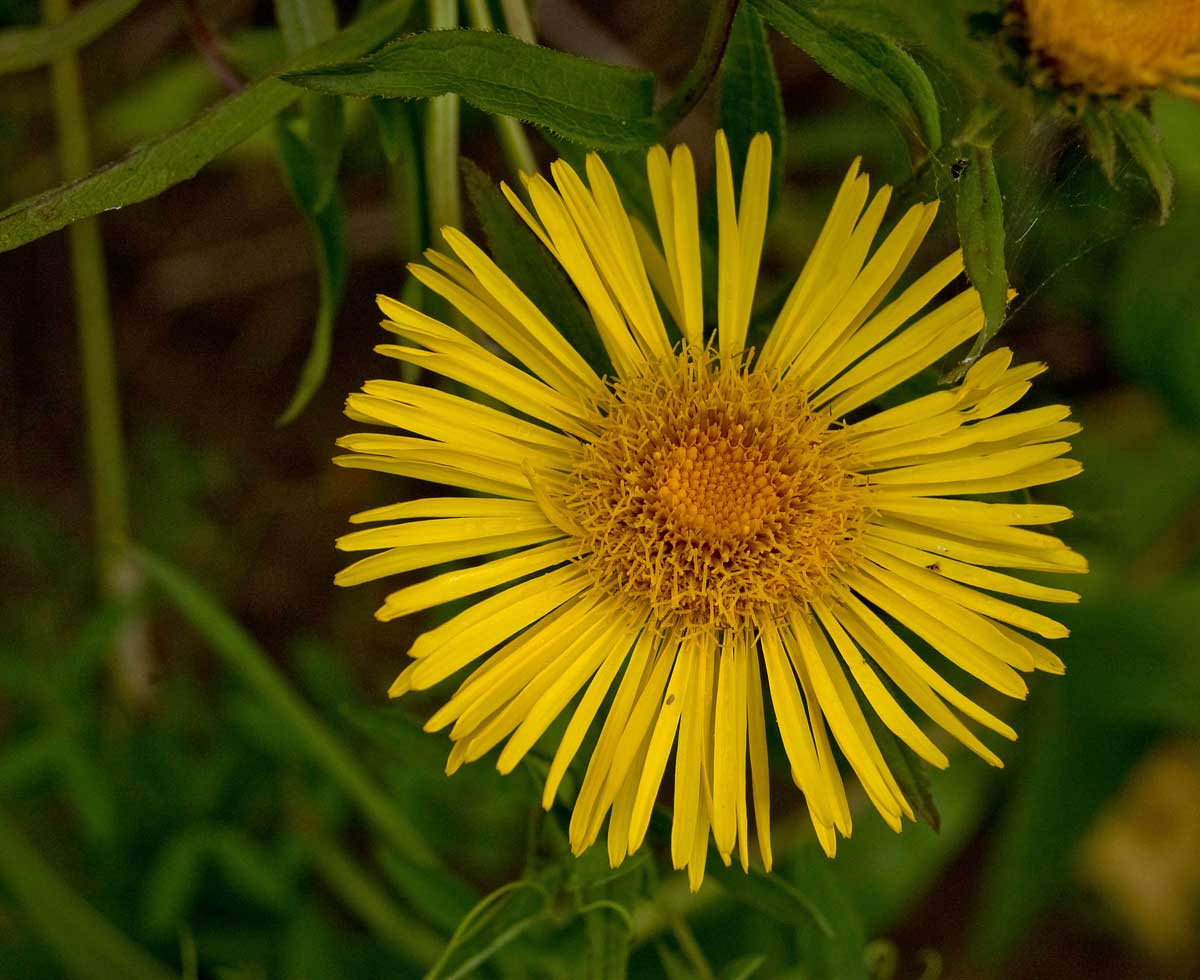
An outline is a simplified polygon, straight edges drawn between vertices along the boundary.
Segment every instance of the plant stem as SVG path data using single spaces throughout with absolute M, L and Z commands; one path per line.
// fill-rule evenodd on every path
M 107 980 L 118 977 L 128 980 L 171 980 L 173 974 L 151 955 L 117 930 L 57 874 L 4 813 L 0 811 L 0 878 L 5 890 L 25 912 L 34 932 L 58 957 L 69 974 L 82 980 Z
M 531 44 L 536 43 L 536 32 L 525 0 L 501 0 L 501 7 L 503 12 L 506 29 L 511 35 Z
M 521 173 L 532 174 L 537 171 L 537 164 L 523 126 L 519 120 L 508 116 L 494 115 L 493 119 L 504 154 L 514 177 Z M 487 0 L 467 0 L 469 22 L 474 29 L 491 32 L 495 29 L 488 6 Z
M 697 59 L 681 85 L 668 102 L 657 111 L 656 116 L 660 131 L 665 134 L 687 115 L 700 100 L 715 77 L 723 57 L 730 35 L 740 0 L 712 0 L 709 17 Z
M 123 554 L 129 525 L 124 446 L 105 259 L 98 219 L 92 216 L 69 225 L 66 230 L 80 348 L 94 527 L 100 594 L 124 603 L 140 591 L 140 577 Z M 51 90 L 62 179 L 69 181 L 85 177 L 91 169 L 91 156 L 79 64 L 74 52 L 68 52 L 51 65 Z M 127 703 L 144 707 L 152 698 L 152 667 L 145 618 L 133 615 L 113 641 L 113 669 L 118 693 Z M 70 12 L 69 0 L 42 0 L 42 19 L 48 26 L 63 21 Z
M 423 866 L 436 866 L 437 857 L 390 795 L 373 778 L 356 756 L 294 690 L 253 638 L 204 591 L 172 565 L 139 548 L 132 556 L 151 581 L 156 583 L 217 653 L 252 689 L 264 705 L 293 735 L 296 742 L 345 794 L 396 851 L 410 861 Z
M 424 139 L 424 174 L 430 221 L 430 236 L 435 245 L 439 244 L 440 230 L 446 225 L 462 228 L 458 165 L 460 100 L 458 95 L 448 94 L 429 99 L 427 103 Z M 429 30 L 447 30 L 459 27 L 457 0 L 428 0 Z

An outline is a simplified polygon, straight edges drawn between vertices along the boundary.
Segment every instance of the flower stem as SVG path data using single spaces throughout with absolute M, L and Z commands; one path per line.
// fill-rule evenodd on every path
M 514 177 L 519 173 L 534 174 L 537 169 L 537 164 L 522 123 L 513 117 L 496 115 L 493 118 L 501 146 Z M 491 31 L 495 29 L 488 6 L 487 0 L 466 0 L 470 25 L 476 30 Z
M 665 134 L 687 115 L 700 100 L 716 76 L 728 42 L 740 0 L 713 0 L 708 20 L 697 59 L 681 85 L 668 102 L 657 111 L 656 116 L 660 131 Z
M 93 516 L 97 549 L 100 593 L 123 603 L 140 591 L 140 577 L 123 554 L 129 525 L 125 458 L 105 259 L 98 218 L 92 217 L 77 221 L 66 228 L 81 358 Z M 74 52 L 68 52 L 51 64 L 51 90 L 62 179 L 69 181 L 82 178 L 91 170 L 91 156 L 79 64 Z M 118 693 L 130 704 L 145 706 L 152 698 L 152 668 L 145 619 L 134 615 L 113 642 L 113 667 Z M 47 25 L 62 22 L 70 12 L 69 0 L 42 0 L 42 18 Z
M 427 103 L 424 139 L 424 153 L 426 193 L 430 219 L 430 236 L 435 245 L 440 244 L 440 229 L 446 225 L 462 228 L 458 165 L 460 100 L 458 95 L 448 94 L 429 99 Z M 449 30 L 459 27 L 457 0 L 428 0 L 429 30 Z

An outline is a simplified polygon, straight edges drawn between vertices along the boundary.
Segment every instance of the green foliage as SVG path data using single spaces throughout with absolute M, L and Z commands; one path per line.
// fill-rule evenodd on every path
M 956 204 L 958 233 L 963 251 L 964 266 L 972 284 L 979 292 L 985 316 L 985 327 L 976 340 L 971 355 L 978 356 L 1002 326 L 1007 305 L 1008 279 L 1005 257 L 1005 236 L 1003 202 L 996 173 L 993 152 L 990 146 L 972 144 L 964 148 L 965 167 L 959 176 Z
M 912 140 L 930 152 L 938 150 L 942 141 L 940 115 L 937 98 L 925 72 L 911 56 L 885 34 L 871 33 L 849 26 L 818 8 L 790 0 L 754 0 L 754 4 L 765 19 L 834 77 L 884 107 Z
M 762 19 L 750 4 L 743 4 L 736 15 L 721 71 L 719 113 L 720 123 L 729 143 L 734 183 L 739 188 L 750 142 L 758 132 L 768 133 L 772 143 L 772 201 L 776 197 L 782 180 L 786 158 L 785 119 L 780 88 Z
M 1123 106 L 1113 106 L 1108 111 L 1108 117 L 1116 134 L 1131 156 L 1147 175 L 1158 197 L 1160 208 L 1160 223 L 1165 223 L 1170 214 L 1174 187 L 1174 178 L 1158 133 L 1150 119 L 1142 112 L 1135 108 Z
M 143 201 L 196 174 L 207 163 L 257 132 L 300 97 L 301 92 L 274 75 L 252 84 L 230 96 L 181 129 L 135 148 L 123 159 L 80 180 L 19 203 L 0 214 L 0 252 L 12 249 L 88 216 Z M 407 16 L 413 0 L 387 0 L 336 36 L 297 59 L 292 68 L 353 56 L 379 44 L 395 32 Z
M 653 76 L 648 73 L 613 67 L 522 42 L 510 36 L 490 31 L 429 32 L 400 38 L 379 53 L 356 62 L 286 74 L 288 81 L 330 94 L 412 99 L 455 93 L 482 110 L 528 121 L 588 146 L 621 149 L 645 147 L 659 136 L 652 121 Z
M 57 24 L 34 28 L 16 28 L 0 31 L 0 75 L 25 71 L 46 65 L 65 54 L 79 50 L 89 44 L 127 16 L 138 6 L 141 0 L 91 0 Z

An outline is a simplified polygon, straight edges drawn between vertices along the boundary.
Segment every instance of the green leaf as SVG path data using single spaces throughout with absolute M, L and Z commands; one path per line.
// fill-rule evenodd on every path
M 1002 326 L 1007 305 L 1008 280 L 1005 262 L 1005 241 L 1003 203 L 999 187 L 991 147 L 971 145 L 963 149 L 966 165 L 957 182 L 957 226 L 964 257 L 964 266 L 969 279 L 980 295 L 985 316 L 985 326 L 973 345 L 970 358 L 977 357 Z
M 913 58 L 886 35 L 858 30 L 800 0 L 753 0 L 754 5 L 769 23 L 804 51 L 828 73 L 886 109 L 908 135 L 930 152 L 935 151 L 942 142 L 939 108 L 935 92 L 925 72 Z
M 464 158 L 461 165 L 466 189 L 487 238 L 490 253 L 497 263 L 584 357 L 601 376 L 612 372 L 611 365 L 588 310 L 558 264 L 514 210 L 485 173 L 475 164 Z
M 868 705 L 863 705 L 866 719 L 886 764 L 917 818 L 936 831 L 940 830 L 941 818 L 932 794 L 928 763 L 897 737 Z
M 752 6 L 743 4 L 736 15 L 721 70 L 719 97 L 719 119 L 729 143 L 735 186 L 740 187 L 750 140 L 759 132 L 765 132 L 771 137 L 772 149 L 771 195 L 773 200 L 781 183 L 786 155 L 784 113 L 780 88 L 762 20 Z
M 1107 112 L 1089 109 L 1083 113 L 1080 122 L 1089 152 L 1097 161 L 1110 184 L 1115 182 L 1116 155 L 1117 151 L 1116 138 L 1111 118 Z
M 173 185 L 193 176 L 201 167 L 261 129 L 299 97 L 301 92 L 273 75 L 230 96 L 182 128 L 136 147 L 123 159 L 93 172 L 88 177 L 22 201 L 0 215 L 0 252 L 17 247 L 83 218 L 151 198 Z M 381 4 L 333 38 L 301 56 L 289 66 L 292 70 L 355 56 L 383 42 L 400 28 L 414 0 L 392 0 Z
M 659 137 L 652 119 L 654 79 L 652 74 L 604 64 L 529 44 L 503 33 L 461 30 L 427 32 L 403 37 L 375 55 L 350 63 L 285 74 L 288 81 L 330 94 L 398 98 L 427 98 L 454 92 L 484 112 L 506 115 L 541 126 L 588 146 L 622 149 L 647 146 Z
M 823 913 L 823 906 L 808 893 L 796 887 L 778 874 L 766 875 L 754 870 L 747 873 L 738 868 L 717 865 L 708 870 L 709 877 L 715 879 L 734 900 L 753 907 L 782 923 L 793 926 L 810 925 L 819 933 L 832 935 L 832 927 Z
M 437 860 L 406 815 L 361 764 L 357 757 L 296 693 L 255 640 L 200 587 L 168 562 L 140 549 L 132 552 L 132 557 L 150 581 L 157 585 L 221 658 L 252 689 L 266 708 L 276 716 L 282 728 L 292 734 L 294 741 L 358 807 L 382 837 L 409 860 L 434 865 Z
M 1117 135 L 1135 161 L 1143 170 L 1150 181 L 1158 197 L 1160 206 L 1160 223 L 1165 223 L 1170 214 L 1174 187 L 1174 175 L 1164 150 L 1159 132 L 1152 122 L 1144 113 L 1133 107 L 1113 106 L 1107 112 Z
M 666 980 L 696 980 L 697 974 L 682 956 L 660 943 L 655 947 L 661 963 Z
M 20 908 L 42 942 L 55 953 L 71 976 L 80 980 L 108 980 L 118 977 L 128 980 L 171 980 L 173 974 L 150 954 L 117 930 L 82 897 L 76 893 L 33 847 L 17 827 L 0 811 L 0 883 L 15 905 Z
M 814 980 L 867 980 L 865 954 L 866 940 L 864 926 L 848 892 L 838 875 L 835 863 L 829 859 L 812 843 L 802 848 L 794 865 L 789 870 L 797 888 L 810 895 L 828 921 L 828 929 L 820 930 L 810 919 L 798 922 L 798 958 L 805 966 L 807 976 Z
M 60 57 L 85 47 L 134 10 L 142 0 L 90 0 L 59 23 L 43 27 L 10 29 L 0 32 L 0 75 L 30 70 L 50 63 Z
M 344 237 L 344 220 L 340 198 L 335 192 L 332 197 L 323 198 L 325 181 L 319 172 L 319 164 L 309 146 L 295 134 L 286 120 L 280 118 L 276 128 L 278 155 L 284 178 L 309 225 L 316 252 L 319 298 L 312 343 L 291 401 L 279 419 L 277 424 L 284 425 L 292 421 L 307 405 L 326 376 L 331 354 L 333 326 L 344 296 L 348 262 Z

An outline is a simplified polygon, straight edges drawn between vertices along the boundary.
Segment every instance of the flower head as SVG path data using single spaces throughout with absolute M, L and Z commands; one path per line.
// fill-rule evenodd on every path
M 1200 101 L 1200 0 L 1017 0 L 1013 12 L 1042 76 L 1057 89 L 1076 90 L 1091 96 L 1122 96 L 1160 87 Z
M 672 859 L 700 886 L 711 834 L 723 859 L 749 864 L 751 808 L 762 862 L 771 866 L 768 719 L 772 717 L 821 844 L 830 855 L 852 822 L 835 745 L 884 819 L 897 830 L 913 813 L 866 722 L 868 711 L 935 767 L 948 758 L 913 717 L 917 711 L 994 766 L 1001 762 L 963 719 L 1013 739 L 1016 733 L 944 676 L 943 661 L 1015 698 L 1026 695 L 1025 671 L 1062 672 L 1062 662 L 1035 638 L 1067 635 L 1060 624 L 1004 597 L 1074 603 L 1076 593 L 1023 581 L 1010 571 L 1081 572 L 1087 564 L 1057 538 L 1022 526 L 1051 524 L 1071 516 L 1063 506 L 959 498 L 1023 490 L 1077 474 L 1066 439 L 1078 430 L 1064 405 L 1010 412 L 1042 365 L 1013 365 L 1006 349 L 979 358 L 957 386 L 872 412 L 871 403 L 980 332 L 985 318 L 973 288 L 929 307 L 963 272 L 961 252 L 948 256 L 893 297 L 897 283 L 932 224 L 937 205 L 915 205 L 874 247 L 891 194 L 851 166 L 813 251 L 759 351 L 746 348 L 767 212 L 771 143 L 761 135 L 751 145 L 739 201 L 735 197 L 728 147 L 717 135 L 718 234 L 716 336 L 706 338 L 695 178 L 689 151 L 652 149 L 647 160 L 657 234 L 628 216 L 599 157 L 587 158 L 587 183 L 563 161 L 526 183 L 531 209 L 505 187 L 514 207 L 562 267 L 586 303 L 615 371 L 603 379 L 489 257 L 457 230 L 442 232 L 453 256 L 433 251 L 411 272 L 489 338 L 507 357 L 409 306 L 381 297 L 386 328 L 404 340 L 377 350 L 477 390 L 493 404 L 399 381 L 371 381 L 347 403 L 351 418 L 412 433 L 348 435 L 341 465 L 380 470 L 470 492 L 406 501 L 354 517 L 377 526 L 340 538 L 342 549 L 376 551 L 338 574 L 338 583 L 353 584 L 460 559 L 501 555 L 398 589 L 376 614 L 386 620 L 495 589 L 416 640 L 391 695 L 431 686 L 476 665 L 426 728 L 450 727 L 449 773 L 501 745 L 497 767 L 510 771 L 560 715 L 570 714 L 550 766 L 542 803 L 552 804 L 568 766 L 592 732 L 595 739 L 570 821 L 570 841 L 578 854 L 605 828 L 612 864 L 640 845 L 673 755 Z

